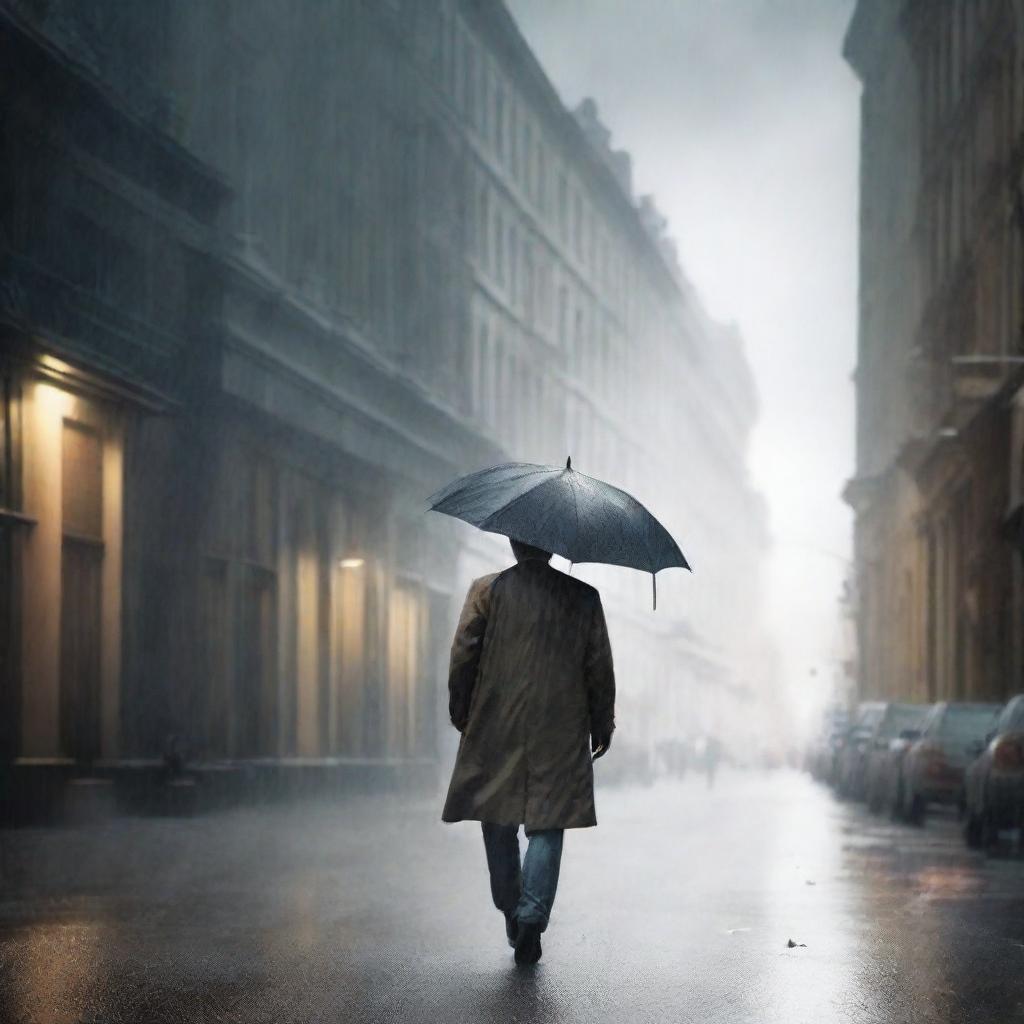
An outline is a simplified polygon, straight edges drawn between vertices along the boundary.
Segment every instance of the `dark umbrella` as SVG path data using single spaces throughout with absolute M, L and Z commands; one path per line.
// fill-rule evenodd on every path
M 691 568 L 671 535 L 641 503 L 619 488 L 573 470 L 569 458 L 565 468 L 514 462 L 479 471 L 454 481 L 429 499 L 433 510 L 458 518 L 488 532 L 500 534 L 560 555 L 574 563 L 607 563 L 651 572 L 656 606 L 656 572 L 669 567 Z

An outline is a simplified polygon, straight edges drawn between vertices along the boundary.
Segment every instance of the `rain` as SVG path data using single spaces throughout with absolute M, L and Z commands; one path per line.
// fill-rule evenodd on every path
M 1024 903 L 1024 277 L 1022 2 L 1017 0 L 150 0 L 0 0 L 0 1020 L 16 1022 L 561 1021 L 1006 1022 L 1024 1013 L 1018 920 Z

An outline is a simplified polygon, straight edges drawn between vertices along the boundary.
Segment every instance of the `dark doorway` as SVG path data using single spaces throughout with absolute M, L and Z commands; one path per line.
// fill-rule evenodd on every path
M 200 608 L 202 636 L 201 671 L 194 683 L 193 698 L 193 727 L 196 735 L 204 737 L 204 756 L 208 758 L 227 758 L 230 754 L 230 704 L 228 688 L 231 647 L 230 619 L 228 601 L 227 562 L 208 558 L 204 565 L 200 581 Z
M 60 713 L 61 746 L 66 756 L 87 764 L 98 758 L 100 753 L 101 599 L 102 546 L 87 540 L 74 540 L 66 537 L 63 544 L 61 606 Z
M 235 753 L 238 757 L 272 756 L 278 753 L 276 726 L 278 719 L 276 703 L 275 579 L 274 574 L 257 567 L 247 567 L 242 595 L 241 626 L 235 691 L 237 723 Z

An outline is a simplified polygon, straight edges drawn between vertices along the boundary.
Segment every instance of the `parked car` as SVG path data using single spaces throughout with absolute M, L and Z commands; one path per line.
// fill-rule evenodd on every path
M 868 744 L 864 763 L 862 792 L 870 810 L 877 812 L 882 808 L 897 759 L 901 761 L 903 755 L 913 741 L 919 738 L 922 725 L 931 705 L 923 705 L 891 703 L 887 705 L 884 714 Z
M 822 727 L 817 737 L 809 746 L 805 760 L 806 768 L 815 779 L 829 783 L 833 781 L 834 773 L 838 754 L 844 742 L 848 729 L 848 714 L 845 708 L 835 707 L 828 709 L 823 718 Z
M 898 736 L 889 742 L 884 759 L 879 769 L 875 793 L 868 798 L 876 800 L 878 810 L 888 813 L 892 820 L 898 820 L 902 817 L 903 794 L 903 771 L 906 754 L 921 736 L 920 727 L 902 730 Z M 928 705 L 925 714 L 931 709 Z
M 989 703 L 960 703 L 940 702 L 933 707 L 923 723 L 921 736 L 908 750 L 903 761 L 902 780 L 902 816 L 911 823 L 921 823 L 929 805 L 933 803 L 958 806 L 963 802 L 965 769 L 978 752 L 979 746 L 993 729 L 1002 705 Z
M 999 829 L 1024 826 L 1024 695 L 1018 695 L 1009 701 L 1000 714 L 993 731 L 985 737 L 978 756 L 966 770 L 964 799 L 965 805 L 964 834 L 967 844 L 972 847 L 988 847 L 995 844 Z
M 835 774 L 835 786 L 838 796 L 859 798 L 863 788 L 864 769 L 868 747 L 876 730 L 883 719 L 888 705 L 884 702 L 864 702 L 857 706 L 849 729 L 839 752 Z

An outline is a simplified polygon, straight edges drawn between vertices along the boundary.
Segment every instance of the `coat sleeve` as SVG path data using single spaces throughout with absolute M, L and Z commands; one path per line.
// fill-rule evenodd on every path
M 461 733 L 467 725 L 472 694 L 476 682 L 490 602 L 490 583 L 494 577 L 484 577 L 474 582 L 469 589 L 456 631 L 451 650 L 449 670 L 449 712 L 452 725 Z
M 614 729 L 615 681 L 611 648 L 600 596 L 595 595 L 585 654 L 584 677 L 588 698 L 591 736 L 596 737 L 610 736 Z

